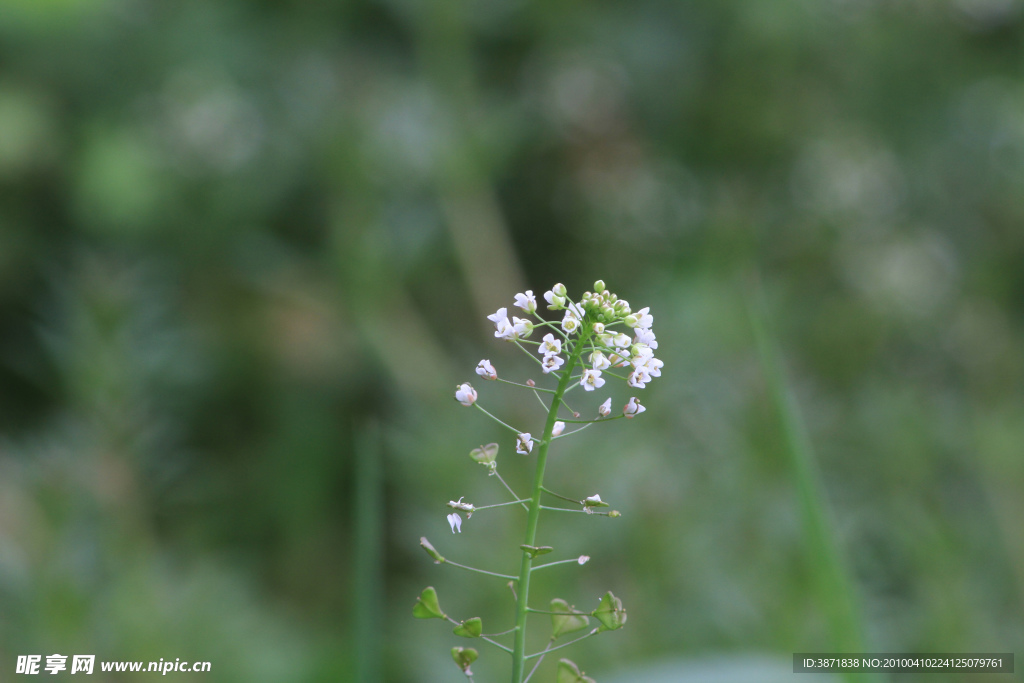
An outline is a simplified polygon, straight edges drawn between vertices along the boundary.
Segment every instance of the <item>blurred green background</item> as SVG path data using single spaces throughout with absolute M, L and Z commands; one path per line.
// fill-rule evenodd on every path
M 831 544 L 840 551 L 870 651 L 1024 652 L 1024 7 L 1019 0 L 636 0 L 630 3 L 511 0 L 262 0 L 3 0 L 0 24 L 0 678 L 11 679 L 17 654 L 95 654 L 99 660 L 210 660 L 212 673 L 170 677 L 198 681 L 464 681 L 447 654 L 458 641 L 442 623 L 414 621 L 409 610 L 423 585 L 435 585 L 449 614 L 484 617 L 488 632 L 511 626 L 512 600 L 503 584 L 434 565 L 417 545 L 422 534 L 454 560 L 514 573 L 523 519 L 512 509 L 477 515 L 452 537 L 443 503 L 462 496 L 480 505 L 505 498 L 466 454 L 474 446 L 503 438 L 502 472 L 523 490 L 530 475 L 499 427 L 451 400 L 482 357 L 511 379 L 536 371 L 493 335 L 485 316 L 528 287 L 539 294 L 561 280 L 577 296 L 598 277 L 635 306 L 651 305 L 665 374 L 644 392 L 645 415 L 591 430 L 552 451 L 549 486 L 579 496 L 600 492 L 623 518 L 543 518 L 541 536 L 567 555 L 591 554 L 587 567 L 552 570 L 533 589 L 541 603 L 557 595 L 587 610 L 610 588 L 629 608 L 628 626 L 567 651 L 597 681 L 786 680 L 792 652 L 834 650 L 788 447 L 747 313 L 758 297 L 817 459 Z M 518 425 L 540 420 L 532 398 L 477 381 L 483 403 Z M 483 648 L 476 681 L 506 681 L 506 655 Z M 930 675 L 929 681 L 1003 680 L 1009 677 Z M 553 681 L 553 656 L 534 680 Z M 114 674 L 109 681 L 151 680 L 151 675 Z

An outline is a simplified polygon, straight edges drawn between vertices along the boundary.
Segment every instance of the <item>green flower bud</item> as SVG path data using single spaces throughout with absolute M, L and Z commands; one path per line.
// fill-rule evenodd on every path
M 551 291 L 557 296 L 562 297 L 567 297 L 567 292 L 566 288 L 563 283 L 558 283 L 553 286 Z
M 599 279 L 594 284 L 594 289 L 597 293 L 601 293 L 605 292 L 606 288 L 604 281 Z
M 444 563 L 445 559 L 432 545 L 425 537 L 421 537 L 420 544 L 424 549 L 434 560 L 436 564 Z

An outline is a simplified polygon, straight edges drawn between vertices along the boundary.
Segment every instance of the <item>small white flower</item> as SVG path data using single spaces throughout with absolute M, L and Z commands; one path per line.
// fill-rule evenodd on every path
M 578 564 L 582 566 L 583 565 L 587 563 L 589 561 L 590 557 L 586 555 L 581 555 L 578 559 Z
M 542 353 L 545 357 L 552 355 L 558 355 L 561 351 L 561 341 L 554 338 L 553 334 L 549 333 L 544 336 L 539 348 Z
M 559 369 L 564 363 L 564 359 L 556 355 L 547 355 L 542 362 L 542 372 L 546 374 Z
M 605 329 L 605 324 L 598 322 L 593 323 L 593 330 L 595 334 L 600 335 L 604 333 Z
M 635 330 L 634 343 L 643 344 L 652 349 L 658 349 L 658 343 L 656 340 L 656 336 L 652 330 L 638 328 Z
M 640 329 L 649 330 L 653 324 L 653 316 L 649 313 L 650 309 L 649 307 L 645 307 L 633 314 L 637 319 L 635 327 Z
M 628 364 L 629 362 L 626 352 L 620 349 L 614 352 L 609 355 L 609 361 L 613 367 L 622 367 Z
M 476 373 L 482 377 L 489 380 L 496 380 L 497 378 L 496 370 L 489 360 L 481 360 L 476 368 Z
M 474 505 L 470 503 L 463 503 L 463 496 L 457 501 L 448 501 L 447 506 L 457 510 L 463 511 L 467 513 L 467 519 L 471 518 L 472 514 L 476 509 Z
M 571 312 L 567 312 L 564 317 L 561 323 L 562 330 L 569 334 L 576 332 L 579 327 L 580 319 Z
M 588 506 L 604 506 L 599 494 L 595 494 L 592 496 L 590 496 L 585 499 L 584 504 Z
M 501 307 L 493 314 L 487 317 L 487 319 L 495 323 L 496 328 L 503 321 L 507 323 L 508 319 L 507 314 L 507 307 Z
M 584 369 L 581 378 L 580 383 L 586 391 L 592 391 L 599 388 L 605 384 L 605 380 L 601 378 L 601 370 Z
M 529 337 L 531 335 L 534 328 L 532 322 L 526 319 L 522 319 L 517 317 L 513 317 L 512 322 L 513 331 L 515 337 L 524 339 Z
M 611 410 L 611 398 L 609 397 L 606 401 L 601 404 L 598 409 L 599 415 L 602 417 L 609 417 Z
M 627 383 L 630 387 L 642 389 L 646 387 L 646 383 L 651 381 L 651 377 L 644 367 L 642 365 L 627 376 Z
M 544 299 L 548 302 L 548 310 L 559 310 L 564 308 L 565 299 L 563 295 L 558 295 L 552 289 L 544 293 Z
M 556 421 L 553 426 L 552 435 L 557 436 L 561 434 L 564 430 L 565 426 L 565 422 L 561 421 Z
M 626 418 L 630 419 L 636 415 L 646 411 L 646 407 L 642 406 L 636 397 L 631 397 L 628 403 L 624 406 L 623 413 Z
M 608 368 L 611 364 L 609 360 L 602 352 L 598 350 L 591 353 L 590 360 L 592 366 L 594 370 L 603 370 Z
M 517 436 L 516 452 L 520 454 L 527 455 L 532 451 L 533 445 L 532 437 L 530 433 L 522 433 Z
M 635 362 L 634 365 L 635 370 L 643 370 L 650 377 L 661 377 L 661 369 L 664 364 L 661 360 L 651 356 L 643 357 L 639 362 Z
M 450 525 L 453 535 L 457 531 L 461 534 L 461 528 L 462 520 L 461 516 L 457 513 L 452 513 L 447 515 L 447 519 Z
M 536 299 L 532 291 L 527 289 L 525 293 L 517 293 L 515 296 L 515 305 L 525 312 L 533 314 L 536 311 L 537 305 Z
M 471 406 L 476 402 L 478 395 L 475 389 L 469 383 L 463 383 L 456 388 L 455 398 L 464 406 Z

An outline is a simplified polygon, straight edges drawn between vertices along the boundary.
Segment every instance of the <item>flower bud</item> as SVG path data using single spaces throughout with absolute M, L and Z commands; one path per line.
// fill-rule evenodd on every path
M 638 415 L 646 410 L 635 397 L 631 397 L 628 403 L 624 406 L 623 411 L 624 416 L 628 419 L 630 419 L 636 415 Z
M 445 562 L 445 558 L 439 553 L 425 537 L 421 537 L 420 542 L 421 546 L 435 562 L 436 565 Z
M 455 397 L 463 406 L 471 406 L 476 402 L 478 395 L 475 389 L 469 383 L 463 383 L 456 388 Z
M 567 290 L 563 283 L 558 283 L 553 286 L 551 291 L 556 295 L 560 297 L 564 297 L 567 296 Z
M 496 380 L 497 378 L 496 370 L 489 360 L 484 359 L 479 362 L 475 372 L 486 380 Z
M 594 289 L 598 294 L 605 292 L 606 288 L 605 281 L 599 279 L 599 280 L 595 281 L 594 285 Z
M 635 328 L 638 322 L 637 316 L 629 314 L 631 315 L 625 315 L 624 322 L 627 326 L 631 328 Z
M 553 426 L 552 436 L 559 436 L 564 430 L 565 426 L 565 422 L 561 421 L 556 421 Z

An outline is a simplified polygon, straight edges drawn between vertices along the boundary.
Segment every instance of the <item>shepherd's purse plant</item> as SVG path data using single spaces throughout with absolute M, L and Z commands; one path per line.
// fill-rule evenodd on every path
M 544 294 L 548 310 L 564 312 L 560 322 L 545 320 L 537 311 L 537 301 L 531 290 L 515 295 L 514 304 L 527 318 L 509 317 L 504 306 L 487 318 L 495 324 L 495 337 L 516 345 L 535 361 L 554 388 L 540 386 L 531 378 L 522 383 L 502 378 L 489 360 L 480 360 L 475 372 L 484 380 L 498 382 L 533 394 L 548 414 L 540 435 L 512 427 L 479 404 L 477 391 L 469 382 L 458 385 L 454 397 L 463 406 L 474 407 L 514 434 L 515 453 L 535 458 L 533 485 L 528 497 L 519 496 L 498 472 L 499 444 L 494 443 L 471 450 L 469 456 L 498 481 L 511 496 L 511 501 L 477 506 L 460 498 L 447 504 L 453 510 L 447 517 L 453 534 L 461 531 L 464 520 L 483 510 L 509 506 L 521 506 L 527 514 L 519 571 L 516 576 L 470 567 L 445 558 L 424 536 L 419 542 L 436 564 L 444 564 L 507 581 L 516 602 L 514 627 L 498 633 L 485 633 L 480 617 L 457 620 L 442 611 L 435 588 L 425 587 L 414 606 L 413 615 L 418 618 L 439 618 L 452 622 L 456 636 L 482 640 L 512 656 L 511 683 L 528 683 L 546 655 L 596 634 L 621 628 L 627 619 L 620 599 L 607 591 L 590 612 L 579 611 L 562 598 L 552 598 L 543 610 L 530 605 L 530 583 L 533 572 L 564 564 L 584 565 L 590 558 L 586 555 L 538 563 L 537 558 L 553 552 L 553 547 L 536 544 L 541 511 L 576 512 L 613 518 L 621 516 L 596 494 L 578 498 L 552 492 L 543 485 L 548 452 L 553 442 L 579 433 L 595 424 L 634 418 L 647 410 L 634 396 L 613 417 L 610 397 L 598 405 L 593 419 L 580 419 L 581 413 L 570 408 L 566 396 L 581 387 L 587 395 L 602 389 L 608 378 L 619 380 L 631 388 L 642 389 L 661 374 L 663 363 L 653 353 L 659 347 L 652 329 L 653 318 L 648 307 L 634 312 L 628 302 L 611 293 L 599 279 L 591 292 L 585 292 L 578 302 L 571 300 L 563 284 L 557 284 Z M 526 653 L 528 617 L 532 612 L 550 617 L 553 630 L 544 650 Z M 559 660 L 556 683 L 594 683 L 571 660 Z M 477 649 L 458 646 L 452 648 L 452 658 L 470 682 L 474 683 L 471 667 L 478 657 Z M 562 636 L 584 632 L 567 642 L 555 644 Z M 561 502 L 547 506 L 547 497 Z M 529 339 L 535 334 L 543 338 L 539 341 Z

